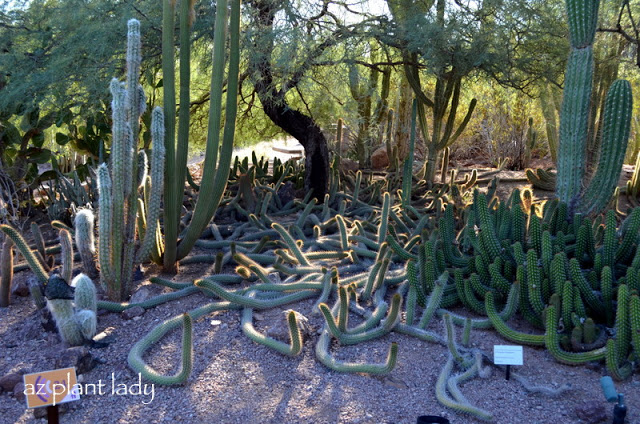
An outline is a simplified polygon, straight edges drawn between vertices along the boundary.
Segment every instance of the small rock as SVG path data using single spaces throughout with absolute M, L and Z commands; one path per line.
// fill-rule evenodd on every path
M 135 306 L 130 308 L 123 310 L 121 314 L 121 315 L 124 320 L 130 320 L 136 317 L 142 316 L 145 312 L 144 308 L 140 306 Z
M 1 377 L 0 378 L 0 390 L 6 391 L 8 392 L 13 390 L 16 385 L 20 382 L 22 382 L 23 378 L 21 374 L 16 372 L 10 372 Z
M 371 165 L 373 169 L 383 169 L 389 166 L 389 158 L 387 153 L 386 146 L 382 146 L 373 152 L 371 156 Z
M 348 158 L 342 157 L 340 160 L 340 168 L 343 173 L 350 172 L 356 172 L 359 168 L 358 162 Z
M 13 284 L 12 289 L 12 294 L 16 296 L 23 297 L 29 296 L 30 293 L 29 288 L 26 282 L 24 281 L 17 281 L 19 282 Z
M 410 387 L 404 381 L 398 378 L 390 376 L 386 376 L 383 381 L 385 385 L 401 389 L 407 389 Z
M 602 404 L 602 402 L 596 401 L 584 401 L 582 404 L 574 409 L 574 412 L 577 417 L 583 421 L 588 424 L 597 424 L 607 420 L 608 416 L 605 408 Z
M 21 403 L 25 401 L 26 396 L 24 392 L 25 392 L 25 386 L 23 382 L 22 381 L 18 383 L 13 387 L 13 396 Z
M 210 324 L 213 326 L 217 326 L 222 324 L 222 321 L 214 319 L 215 320 L 211 320 Z
M 55 361 L 55 368 L 60 368 L 75 367 L 78 375 L 91 371 L 97 363 L 87 348 L 83 346 L 67 348 Z
M 139 289 L 131 296 L 130 301 L 131 304 L 140 303 L 144 302 L 146 300 L 150 297 L 150 293 L 149 289 L 145 287 L 142 287 Z

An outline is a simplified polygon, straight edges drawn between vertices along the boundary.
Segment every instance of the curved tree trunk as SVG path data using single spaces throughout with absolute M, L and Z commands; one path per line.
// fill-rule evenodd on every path
M 275 104 L 273 100 L 265 99 L 259 94 L 265 114 L 277 125 L 300 142 L 305 149 L 305 189 L 312 189 L 314 197 L 320 202 L 324 201 L 324 196 L 328 189 L 329 165 L 329 156 L 326 138 L 312 118 L 296 110 L 290 109 L 286 103 Z
M 278 8 L 277 2 L 270 0 L 251 0 L 247 3 L 252 9 L 253 27 L 259 30 L 252 41 L 252 50 L 249 56 L 248 73 L 252 77 L 255 90 L 262 104 L 264 112 L 273 122 L 286 132 L 298 140 L 305 150 L 305 189 L 312 189 L 314 197 L 322 202 L 328 189 L 329 167 L 329 158 L 327 142 L 320 128 L 311 117 L 291 108 L 286 101 L 285 97 L 288 90 L 295 88 L 306 71 L 311 65 L 311 60 L 334 41 L 317 46 L 300 67 L 288 81 L 274 82 L 272 60 L 274 46 L 274 37 L 273 24 Z

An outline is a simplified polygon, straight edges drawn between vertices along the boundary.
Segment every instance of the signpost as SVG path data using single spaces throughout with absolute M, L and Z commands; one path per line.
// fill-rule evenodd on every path
M 77 382 L 76 371 L 74 367 L 27 374 L 23 376 L 27 406 L 29 408 L 47 407 L 48 424 L 58 424 L 58 404 L 79 400 L 80 396 L 75 389 Z
M 523 346 L 501 345 L 494 345 L 494 365 L 506 365 L 506 380 L 510 380 L 510 365 L 516 365 L 520 366 L 523 365 Z

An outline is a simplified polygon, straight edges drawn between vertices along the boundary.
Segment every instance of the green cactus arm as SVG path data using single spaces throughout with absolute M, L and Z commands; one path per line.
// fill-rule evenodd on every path
M 133 346 L 127 358 L 129 366 L 134 370 L 153 383 L 164 385 L 181 384 L 185 382 L 191 374 L 193 357 L 192 332 L 192 317 L 186 313 L 165 321 L 157 326 L 150 332 Z M 182 348 L 182 361 L 180 369 L 173 375 L 162 375 L 145 362 L 142 357 L 145 351 L 167 334 L 171 330 L 179 326 L 181 323 L 183 327 Z
M 277 223 L 273 223 L 272 228 L 278 232 L 285 244 L 296 258 L 300 265 L 307 266 L 312 266 L 309 262 L 298 246 L 296 242 L 291 235 L 281 224 Z
M 164 139 L 165 133 L 164 120 L 164 116 L 161 108 L 155 107 L 152 113 L 152 122 L 151 126 L 152 140 L 151 177 L 152 184 L 149 196 L 149 201 L 146 207 L 146 218 L 147 228 L 139 250 L 138 250 L 136 262 L 141 263 L 148 260 L 156 242 L 156 232 L 161 211 L 161 199 L 164 188 L 164 174 L 165 152 Z
M 302 337 L 298 325 L 295 312 L 290 310 L 287 314 L 287 320 L 291 344 L 284 343 L 267 336 L 257 331 L 253 325 L 252 321 L 253 317 L 253 309 L 246 306 L 243 310 L 241 324 L 243 333 L 252 340 L 271 348 L 287 356 L 296 356 L 302 351 Z
M 239 56 L 239 42 L 240 0 L 231 0 L 231 11 L 229 29 L 230 37 L 229 44 L 230 48 L 227 84 L 224 133 L 221 147 L 219 131 L 221 118 L 222 94 L 224 71 L 224 48 L 226 44 L 226 13 L 217 13 L 215 26 L 213 63 L 215 68 L 212 73 L 211 88 L 211 107 L 207 139 L 207 150 L 205 154 L 204 174 L 214 177 L 205 178 L 201 186 L 200 195 L 196 204 L 192 220 L 184 237 L 178 247 L 177 258 L 181 259 L 187 255 L 200 235 L 215 213 L 226 187 L 232 155 L 237 107 Z M 217 6 L 220 11 L 227 9 L 227 0 L 221 0 Z M 220 159 L 216 158 L 220 146 Z
M 617 300 L 617 306 L 615 322 L 615 332 L 616 350 L 618 358 L 618 363 L 623 362 L 628 356 L 631 340 L 631 331 L 629 317 L 629 296 L 630 296 L 628 288 L 624 283 L 618 287 Z
M 211 279 L 205 279 L 201 280 L 196 280 L 194 284 L 197 287 L 213 293 L 225 300 L 244 306 L 250 307 L 256 309 L 267 309 L 306 299 L 312 297 L 317 294 L 317 290 L 304 290 L 281 296 L 270 300 L 252 299 L 244 295 L 231 292 L 226 290 Z
M 598 213 L 607 206 L 617 186 L 627 148 L 630 131 L 631 117 L 633 109 L 631 86 L 627 80 L 617 80 L 611 86 L 606 96 L 604 110 L 604 125 L 602 135 L 601 148 L 597 170 L 585 192 L 581 206 L 582 211 L 586 214 L 593 214 Z
M 490 292 L 487 292 L 485 299 L 485 305 L 488 316 L 493 326 L 502 336 L 511 341 L 518 343 L 534 346 L 545 346 L 545 334 L 539 335 L 523 333 L 512 329 L 506 323 L 499 315 L 495 307 L 494 295 Z
M 449 275 L 448 271 L 445 271 L 436 281 L 432 290 L 428 298 L 422 315 L 418 324 L 418 328 L 425 329 L 429 324 L 435 313 L 441 305 L 445 289 Z
M 100 199 L 104 199 L 101 203 L 99 211 L 98 230 L 99 228 L 98 251 L 98 258 L 100 265 L 100 283 L 105 291 L 107 288 L 108 282 L 113 280 L 112 270 L 113 272 L 111 251 L 112 247 L 111 241 L 112 235 L 112 223 L 113 219 L 112 212 L 113 206 L 111 202 L 106 199 L 111 199 L 112 191 L 112 184 L 107 165 L 104 163 L 99 166 L 97 171 L 98 179 L 98 188 Z
M 339 372 L 348 372 L 374 374 L 387 374 L 392 371 L 396 364 L 398 347 L 396 342 L 391 344 L 387 357 L 384 363 L 379 364 L 363 363 L 354 363 L 338 360 L 331 356 L 329 352 L 329 345 L 330 339 L 328 330 L 324 329 L 321 334 L 316 344 L 316 356 L 321 363 L 329 368 Z
M 342 250 L 347 251 L 349 248 L 349 244 L 346 227 L 344 219 L 341 215 L 336 215 L 336 223 L 337 221 L 340 236 L 341 248 Z
M 179 217 L 184 191 L 177 179 L 171 180 L 176 174 L 176 141 L 175 126 L 176 122 L 175 63 L 175 0 L 163 0 L 162 47 L 163 95 L 165 126 L 165 148 L 166 152 L 165 163 L 165 175 L 167 179 L 164 190 L 165 207 L 164 212 L 164 222 L 165 248 L 163 260 L 164 268 L 169 271 L 175 271 L 177 258 L 177 244 Z
M 576 258 L 572 258 L 569 263 L 570 274 L 573 282 L 587 303 L 593 310 L 597 314 L 601 316 L 605 316 L 605 310 L 604 306 L 594 293 L 590 285 L 582 273 Z
M 146 309 L 174 300 L 182 298 L 188 295 L 197 293 L 201 291 L 198 287 L 191 285 L 174 292 L 164 293 L 146 300 L 142 302 L 136 303 L 123 302 L 101 301 L 97 301 L 97 308 L 112 312 L 121 312 L 125 310 L 136 306 L 140 306 Z
M 585 167 L 584 154 L 586 147 L 586 133 L 588 126 L 588 118 L 593 76 L 593 57 L 592 46 L 581 49 L 573 49 L 570 54 L 566 72 L 560 124 L 560 142 L 558 150 L 557 176 L 556 183 L 556 196 L 563 202 L 571 204 L 575 201 L 582 188 L 582 179 Z
M 623 233 L 622 239 L 617 249 L 615 256 L 615 263 L 628 263 L 634 253 L 633 245 L 637 238 L 638 233 L 640 230 L 640 207 L 635 207 L 626 220 L 628 224 Z
M 554 306 L 547 306 L 545 324 L 546 329 L 545 334 L 545 346 L 557 361 L 569 365 L 579 365 L 588 362 L 601 360 L 605 358 L 606 351 L 605 347 L 596 349 L 588 352 L 567 352 L 562 349 L 560 345 L 559 336 L 557 330 L 557 312 Z
M 570 41 L 572 48 L 583 48 L 592 44 L 594 40 L 595 36 L 598 18 L 599 0 L 584 1 L 582 0 L 566 0 L 566 7 L 568 18 Z
M 631 333 L 631 342 L 636 360 L 640 360 L 640 298 L 637 294 L 633 294 L 630 298 L 629 307 L 629 314 Z
M 35 256 L 35 255 L 19 232 L 12 227 L 6 224 L 0 224 L 0 230 L 4 232 L 12 241 L 23 256 L 38 279 L 42 284 L 46 284 L 48 280 L 49 276 Z
M 65 230 L 59 230 L 59 236 L 61 248 L 61 258 L 62 268 L 61 275 L 63 279 L 69 283 L 71 281 L 73 266 L 73 248 L 72 243 L 71 236 L 69 232 Z
M 408 155 L 404 160 L 403 166 L 402 183 L 402 205 L 405 206 L 411 204 L 411 192 L 413 184 L 413 168 L 415 144 L 416 132 L 416 116 L 418 112 L 418 106 L 419 100 L 414 99 L 412 105 L 410 134 Z
M 467 403 L 461 403 L 450 397 L 447 392 L 447 381 L 449 380 L 454 364 L 454 359 L 450 355 L 448 359 L 439 375 L 436 385 L 436 397 L 439 402 L 446 407 L 452 409 L 457 412 L 468 414 L 478 419 L 485 421 L 493 421 L 493 415 L 488 412 L 473 406 Z

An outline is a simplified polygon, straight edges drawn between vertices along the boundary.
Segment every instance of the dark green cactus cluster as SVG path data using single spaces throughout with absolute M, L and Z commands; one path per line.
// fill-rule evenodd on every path
M 630 375 L 632 369 L 629 361 L 639 354 L 630 340 L 631 334 L 638 329 L 633 304 L 640 293 L 638 234 L 640 227 L 640 208 L 633 209 L 618 228 L 615 211 L 609 211 L 604 219 L 591 220 L 579 214 L 570 215 L 566 204 L 554 200 L 546 202 L 540 210 L 516 189 L 506 202 L 492 201 L 490 207 L 484 194 L 475 192 L 473 205 L 456 212 L 451 204 L 447 206 L 436 231 L 431 233 L 430 241 L 422 244 L 434 255 L 428 256 L 419 274 L 423 292 L 428 293 L 435 273 L 453 268 L 453 282 L 448 286 L 450 299 L 443 298 L 443 306 L 460 302 L 475 313 L 487 316 L 488 320 L 474 320 L 473 325 L 479 327 L 492 326 L 504 337 L 516 343 L 546 347 L 558 361 L 572 365 L 607 358 L 607 366 L 612 375 L 621 378 Z M 521 333 L 509 327 L 508 319 L 517 312 L 534 327 L 542 330 L 537 334 Z M 615 330 L 615 337 L 607 342 L 607 328 Z

